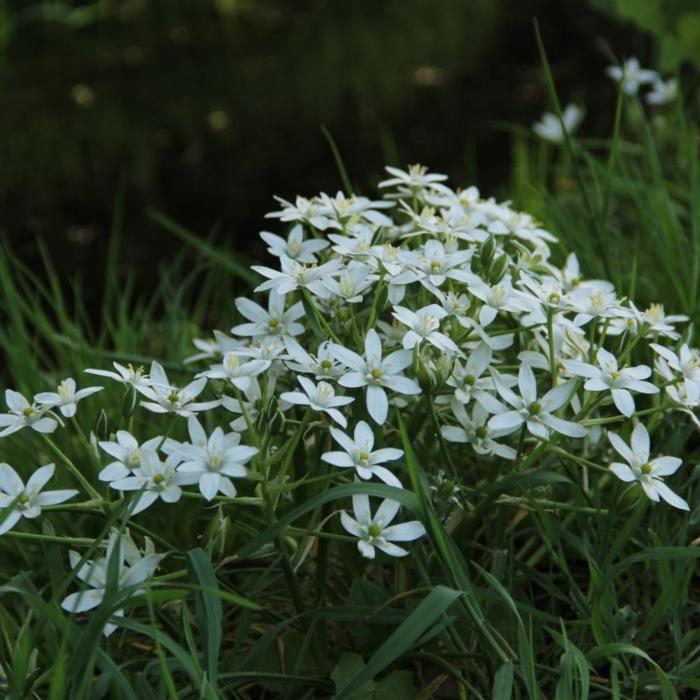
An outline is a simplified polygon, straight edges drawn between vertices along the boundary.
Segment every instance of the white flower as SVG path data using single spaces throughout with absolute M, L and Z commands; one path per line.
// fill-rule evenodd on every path
M 428 240 L 425 244 L 413 266 L 423 275 L 421 281 L 426 281 L 435 287 L 441 286 L 448 278 L 464 282 L 472 275 L 463 269 L 472 257 L 473 251 L 470 249 L 448 252 L 440 241 Z
M 614 292 L 600 288 L 581 285 L 574 289 L 564 300 L 569 308 L 577 312 L 573 321 L 575 325 L 580 326 L 585 325 L 594 318 L 604 319 L 627 318 L 634 315 L 634 311 L 622 307 L 616 297 Z
M 71 417 L 75 415 L 78 401 L 103 389 L 103 387 L 89 387 L 76 391 L 76 383 L 74 379 L 69 377 L 61 382 L 57 388 L 57 392 L 41 392 L 34 397 L 37 402 L 48 408 L 58 408 L 64 417 Z
M 247 361 L 242 361 L 238 354 L 234 352 L 228 352 L 224 354 L 222 363 L 210 366 L 210 370 L 199 373 L 196 377 L 205 377 L 209 379 L 223 379 L 228 381 L 234 386 L 239 389 L 244 390 L 248 387 L 252 378 L 259 375 L 265 371 L 270 367 L 270 361 L 258 359 Z
M 347 268 L 340 272 L 337 280 L 331 276 L 325 280 L 325 285 L 334 297 L 338 297 L 348 303 L 358 303 L 363 300 L 363 296 L 371 287 L 374 282 L 378 279 L 377 275 L 370 274 L 370 268 L 366 265 L 355 261 L 351 261 Z
M 482 376 L 489 367 L 492 353 L 488 344 L 481 342 L 469 355 L 467 361 L 464 366 L 457 360 L 446 383 L 455 389 L 454 394 L 458 401 L 464 404 L 469 403 L 474 396 L 480 392 L 492 389 L 493 385 L 490 376 Z
M 182 492 L 180 486 L 197 483 L 199 477 L 183 471 L 176 471 L 176 467 L 179 462 L 177 455 L 170 455 L 165 462 L 161 461 L 154 449 L 142 449 L 139 466 L 133 469 L 134 475 L 125 477 L 114 481 L 110 484 L 111 488 L 122 491 L 140 491 L 137 501 L 130 509 L 130 514 L 135 515 L 143 511 L 151 505 L 159 498 L 167 503 L 175 503 L 181 498 Z
M 405 195 L 409 196 L 422 189 L 432 187 L 436 187 L 437 183 L 447 180 L 447 175 L 436 173 L 429 173 L 426 166 L 415 164 L 409 165 L 406 172 L 396 167 L 386 166 L 385 169 L 392 177 L 382 181 L 378 184 L 378 188 L 397 187 L 398 191 L 398 195 Z
M 373 517 L 370 510 L 369 499 L 366 494 L 352 496 L 355 519 L 348 515 L 345 511 L 341 512 L 341 522 L 345 530 L 359 539 L 357 544 L 359 550 L 364 557 L 371 559 L 375 558 L 375 547 L 389 555 L 399 557 L 406 555 L 410 552 L 392 543 L 397 542 L 414 541 L 425 534 L 425 527 L 418 521 L 412 521 L 392 526 L 389 525 L 398 512 L 400 506 L 398 502 L 388 499 L 383 500 Z
M 556 143 L 563 143 L 565 139 L 565 132 L 570 135 L 574 133 L 583 119 L 584 114 L 584 110 L 574 104 L 567 105 L 562 114 L 563 128 L 558 116 L 549 112 L 545 112 L 542 116 L 539 121 L 534 123 L 532 127 L 534 132 L 543 139 Z
M 306 405 L 316 411 L 325 413 L 343 427 L 347 427 L 347 420 L 336 407 L 350 404 L 354 399 L 352 397 L 336 396 L 333 386 L 321 380 L 317 385 L 305 377 L 299 375 L 298 380 L 305 393 L 296 391 L 292 392 L 285 392 L 280 395 L 280 399 L 291 404 Z
M 474 406 L 471 419 L 467 413 L 463 404 L 453 398 L 451 404 L 452 411 L 460 426 L 442 426 L 441 433 L 446 440 L 457 443 L 469 443 L 477 454 L 488 455 L 496 455 L 506 459 L 515 459 L 516 451 L 508 446 L 498 443 L 495 439 L 511 433 L 511 429 L 493 429 L 487 424 L 488 412 L 477 400 Z
M 51 433 L 55 431 L 58 425 L 57 420 L 52 417 L 44 415 L 47 408 L 30 402 L 18 392 L 8 389 L 5 393 L 5 401 L 10 413 L 0 415 L 0 428 L 4 428 L 0 433 L 0 437 L 5 437 L 27 426 L 40 433 Z
M 204 402 L 194 402 L 195 398 L 202 392 L 208 380 L 204 377 L 196 379 L 182 388 L 178 388 L 171 385 L 165 372 L 161 365 L 154 361 L 151 366 L 149 386 L 136 386 L 137 390 L 151 401 L 141 401 L 141 406 L 153 412 L 160 413 L 172 413 L 184 417 L 188 417 L 199 411 L 205 411 L 220 405 L 220 401 L 216 400 Z
M 343 266 L 341 260 L 333 259 L 321 265 L 305 266 L 285 256 L 280 257 L 281 270 L 279 271 L 263 266 L 252 266 L 252 269 L 268 279 L 255 288 L 256 292 L 275 289 L 279 294 L 286 294 L 300 288 L 308 290 L 320 298 L 325 299 L 329 298 L 331 294 L 325 283 L 329 275 L 337 274 Z
M 670 349 L 652 342 L 649 346 L 660 356 L 657 360 L 657 367 L 666 381 L 670 381 L 673 377 L 669 369 L 681 375 L 686 386 L 686 392 L 693 394 L 700 390 L 700 351 L 689 348 L 688 344 L 683 344 L 677 354 Z
M 124 478 L 140 467 L 142 450 L 156 450 L 163 440 L 161 436 L 157 436 L 148 440 L 141 445 L 132 434 L 125 430 L 121 430 L 116 432 L 116 441 L 99 441 L 99 446 L 115 460 L 101 470 L 98 477 L 101 481 L 110 482 Z
M 119 548 L 114 555 L 117 559 L 117 574 L 116 587 L 117 591 L 129 590 L 132 597 L 144 591 L 142 585 L 153 576 L 162 556 L 151 552 L 140 556 L 134 546 L 128 547 L 119 533 L 113 532 L 107 544 L 105 557 L 94 560 L 86 560 L 76 573 L 78 578 L 90 587 L 68 595 L 61 603 L 61 607 L 70 613 L 79 613 L 93 609 L 101 603 L 106 593 L 109 568 L 114 548 Z M 70 566 L 76 570 L 82 558 L 76 551 L 69 551 Z M 108 636 L 116 629 L 116 625 L 108 622 L 103 629 L 103 635 Z M 123 617 L 123 609 L 113 612 L 113 617 Z
M 296 372 L 313 374 L 317 380 L 321 379 L 335 381 L 342 375 L 343 371 L 338 362 L 331 352 L 329 346 L 329 341 L 323 341 L 319 345 L 315 356 L 309 354 L 295 339 L 287 338 L 285 342 L 289 358 L 286 363 L 290 370 Z
M 198 483 L 200 491 L 206 500 L 211 500 L 219 492 L 230 498 L 236 497 L 236 489 L 229 477 L 239 478 L 247 476 L 246 463 L 258 452 L 257 448 L 240 444 L 241 435 L 236 432 L 225 434 L 219 426 L 208 437 L 197 419 L 191 416 L 188 420 L 188 428 L 191 442 L 172 447 L 172 458 L 184 462 L 178 467 L 178 471 L 195 477 L 190 483 Z
M 301 225 L 297 224 L 291 230 L 286 240 L 280 236 L 270 232 L 264 231 L 260 233 L 260 237 L 268 244 L 268 252 L 275 257 L 280 257 L 283 255 L 298 262 L 303 263 L 312 264 L 316 262 L 316 254 L 329 246 L 328 242 L 320 239 L 303 240 L 303 229 Z
M 676 508 L 690 510 L 688 503 L 670 489 L 663 481 L 663 477 L 673 475 L 682 464 L 682 460 L 676 457 L 662 456 L 650 460 L 650 440 L 648 432 L 644 425 L 640 423 L 633 429 L 630 447 L 615 433 L 609 432 L 608 437 L 614 448 L 625 460 L 627 464 L 616 462 L 610 465 L 611 471 L 624 482 L 639 481 L 647 496 L 653 501 L 658 502 L 660 498 Z
M 303 303 L 297 302 L 285 311 L 285 295 L 271 290 L 268 299 L 268 309 L 266 310 L 256 303 L 244 297 L 237 298 L 235 303 L 238 312 L 251 322 L 237 325 L 230 331 L 237 335 L 254 337 L 263 336 L 296 336 L 304 333 L 304 326 L 296 321 L 304 315 Z
M 89 368 L 83 371 L 93 375 L 106 377 L 123 384 L 134 386 L 134 387 L 148 385 L 149 379 L 142 366 L 135 367 L 130 364 L 125 366 L 113 361 L 113 365 L 116 371 Z
M 671 102 L 675 100 L 678 93 L 678 87 L 676 79 L 672 78 L 665 81 L 658 77 L 652 84 L 652 88 L 645 96 L 646 102 L 651 105 L 663 105 Z
M 214 340 L 209 340 L 196 338 L 192 341 L 194 345 L 200 352 L 186 358 L 183 362 L 187 364 L 201 360 L 221 357 L 227 352 L 239 350 L 247 345 L 247 341 L 230 337 L 218 330 L 213 330 Z
M 229 396 L 223 396 L 221 400 L 222 406 L 227 410 L 241 415 L 230 423 L 230 427 L 237 432 L 244 432 L 247 428 L 246 415 L 251 424 L 255 424 L 263 405 L 261 388 L 256 378 L 252 378 L 251 382 L 247 388 L 242 391 L 247 401 L 241 402 L 238 398 L 234 398 Z
M 599 367 L 590 364 L 574 360 L 564 360 L 564 368 L 571 373 L 586 378 L 583 389 L 594 392 L 610 391 L 615 405 L 623 415 L 629 417 L 635 412 L 635 403 L 630 390 L 646 394 L 654 394 L 660 390 L 651 383 L 643 380 L 651 376 L 651 370 L 646 364 L 618 369 L 617 358 L 602 347 L 597 350 L 596 357 Z
M 336 451 L 323 453 L 320 459 L 335 466 L 354 468 L 361 479 L 368 480 L 374 475 L 391 486 L 402 488 L 400 480 L 388 469 L 380 465 L 386 462 L 400 459 L 404 454 L 402 450 L 394 448 L 384 448 L 373 451 L 374 441 L 374 433 L 368 424 L 364 421 L 359 421 L 355 428 L 353 439 L 343 432 L 330 426 L 330 432 L 337 443 L 343 448 L 344 452 Z
M 419 394 L 421 390 L 415 381 L 403 375 L 402 371 L 412 363 L 412 352 L 405 350 L 399 350 L 382 359 L 382 346 L 378 334 L 370 328 L 364 341 L 365 353 L 364 357 L 342 346 L 333 343 L 329 345 L 330 352 L 351 371 L 339 378 L 339 385 L 351 388 L 366 387 L 366 406 L 371 417 L 379 424 L 384 424 L 388 414 L 388 399 L 384 390 L 385 388 L 398 393 L 410 395 Z
M 488 422 L 488 427 L 493 430 L 504 431 L 502 435 L 512 433 L 524 424 L 532 435 L 544 440 L 549 439 L 549 429 L 567 436 L 581 438 L 587 434 L 586 428 L 573 422 L 562 419 L 552 414 L 569 402 L 575 387 L 575 380 L 570 380 L 555 387 L 538 399 L 536 381 L 532 368 L 526 364 L 521 364 L 518 377 L 519 396 L 507 387 L 496 370 L 491 370 L 494 384 L 499 394 L 513 408 L 510 410 L 489 394 L 482 393 L 476 398 L 489 412 L 494 414 Z
M 339 229 L 351 219 L 361 219 L 377 226 L 388 226 L 393 223 L 387 216 L 375 210 L 394 206 L 391 202 L 379 201 L 372 201 L 365 197 L 353 195 L 347 198 L 342 191 L 338 191 L 334 198 L 322 192 L 317 199 L 324 208 L 324 214 L 335 219 L 334 227 Z
M 506 276 L 498 283 L 491 286 L 475 276 L 469 281 L 469 291 L 484 303 L 479 311 L 479 321 L 482 326 L 488 326 L 496 317 L 499 311 L 517 312 L 533 310 L 533 300 L 523 293 L 513 288 L 510 276 Z
M 403 336 L 403 348 L 409 350 L 413 348 L 424 340 L 433 345 L 443 352 L 451 354 L 460 354 L 459 348 L 449 337 L 439 331 L 441 320 L 447 316 L 447 312 L 441 307 L 435 304 L 431 304 L 415 311 L 409 309 L 402 306 L 395 306 L 392 315 L 401 323 L 410 328 Z
M 653 83 L 659 79 L 658 72 L 651 70 L 641 69 L 637 58 L 633 57 L 625 61 L 625 63 L 621 66 L 616 65 L 610 66 L 606 69 L 606 74 L 615 81 L 622 84 L 622 88 L 625 94 L 629 96 L 633 96 L 637 93 L 640 86 Z
M 37 518 L 41 513 L 43 507 L 59 504 L 77 495 L 78 491 L 73 489 L 48 491 L 42 492 L 43 488 L 54 473 L 54 464 L 48 464 L 38 468 L 28 480 L 26 486 L 15 470 L 9 464 L 4 463 L 0 465 L 0 509 L 0 535 L 11 529 L 22 517 L 30 519 Z
M 318 200 L 297 196 L 294 203 L 292 203 L 280 197 L 275 196 L 275 199 L 283 206 L 282 210 L 266 214 L 266 218 L 277 218 L 285 222 L 299 221 L 306 223 L 319 230 L 324 230 L 335 224 L 323 214 L 327 211 L 327 207 L 320 205 Z

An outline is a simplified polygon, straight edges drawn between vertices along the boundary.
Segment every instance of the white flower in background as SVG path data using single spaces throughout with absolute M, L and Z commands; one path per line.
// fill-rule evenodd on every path
M 252 426 L 254 425 L 258 418 L 263 405 L 261 388 L 257 379 L 253 378 L 247 388 L 243 390 L 243 395 L 246 400 L 242 401 L 238 398 L 227 396 L 221 397 L 221 405 L 227 410 L 233 413 L 239 414 L 239 417 L 230 423 L 230 427 L 237 432 L 244 432 L 247 428 L 246 415 Z
M 619 369 L 617 358 L 602 347 L 596 352 L 597 366 L 574 360 L 564 360 L 564 368 L 572 374 L 586 378 L 583 389 L 594 392 L 610 391 L 615 405 L 622 414 L 629 417 L 635 412 L 635 402 L 630 390 L 640 393 L 649 394 L 658 393 L 659 389 L 651 383 L 644 380 L 651 376 L 651 368 L 645 365 L 641 365 Z
M 166 503 L 174 503 L 180 500 L 182 493 L 181 486 L 194 484 L 199 481 L 199 475 L 181 471 L 176 471 L 176 467 L 179 463 L 179 457 L 174 454 L 169 456 L 165 462 L 161 461 L 154 449 L 142 449 L 139 466 L 134 469 L 134 474 L 111 482 L 111 488 L 121 491 L 140 491 L 135 503 L 129 509 L 130 515 L 135 515 L 143 511 L 160 498 Z
M 207 381 L 206 377 L 199 377 L 181 389 L 171 385 L 165 372 L 161 365 L 154 361 L 151 366 L 150 375 L 150 381 L 148 386 L 137 386 L 138 391 L 151 401 L 141 401 L 141 406 L 155 413 L 172 413 L 179 416 L 188 417 L 199 411 L 205 411 L 220 405 L 220 400 L 201 402 L 193 401 L 205 388 Z
M 230 382 L 232 385 L 241 390 L 245 390 L 249 385 L 252 378 L 261 374 L 270 367 L 270 361 L 260 359 L 247 361 L 242 361 L 238 354 L 234 352 L 227 352 L 223 357 L 222 364 L 216 364 L 211 366 L 210 370 L 199 373 L 196 377 L 205 377 L 209 379 L 222 379 Z
M 251 300 L 244 297 L 237 298 L 235 302 L 237 310 L 250 322 L 237 325 L 230 331 L 236 335 L 255 337 L 263 336 L 298 336 L 304 332 L 304 326 L 296 321 L 305 314 L 302 302 L 294 303 L 289 309 L 285 310 L 285 295 L 271 290 L 268 297 L 268 306 L 267 310 Z
M 370 270 L 369 266 L 355 261 L 351 261 L 346 269 L 340 271 L 337 279 L 330 277 L 325 280 L 325 285 L 333 296 L 353 304 L 361 302 L 364 294 L 370 290 L 374 282 L 378 279 L 377 275 L 370 274 Z
M 49 409 L 57 407 L 64 417 L 72 417 L 76 414 L 77 408 L 77 403 L 81 400 L 103 389 L 103 387 L 89 387 L 82 389 L 76 391 L 76 383 L 74 379 L 69 377 L 58 384 L 57 392 L 41 392 L 34 397 L 36 402 L 44 406 Z
M 101 481 L 110 482 L 125 478 L 141 466 L 141 455 L 143 450 L 157 450 L 163 439 L 160 435 L 152 438 L 140 445 L 135 437 L 127 431 L 119 430 L 116 434 L 116 441 L 100 441 L 99 446 L 115 460 L 101 470 L 98 477 Z
M 317 263 L 316 254 L 328 247 L 328 241 L 317 239 L 304 240 L 303 235 L 303 229 L 301 225 L 297 224 L 291 230 L 288 235 L 287 239 L 273 233 L 265 231 L 259 233 L 260 237 L 270 246 L 267 249 L 270 254 L 276 257 L 285 256 L 300 263 L 310 264 Z
M 488 411 L 477 401 L 474 405 L 471 418 L 467 413 L 463 404 L 453 398 L 451 404 L 452 411 L 460 426 L 453 426 L 449 425 L 441 427 L 441 433 L 447 441 L 458 443 L 469 443 L 477 454 L 486 455 L 494 455 L 511 460 L 516 458 L 516 451 L 510 447 L 496 442 L 497 438 L 502 437 L 512 432 L 509 428 L 499 430 L 490 428 L 487 421 L 489 416 Z
M 375 234 L 373 229 L 363 225 L 354 226 L 350 235 L 342 234 L 328 234 L 328 238 L 335 244 L 332 249 L 338 256 L 354 258 L 360 257 L 364 258 L 370 254 Z
M 402 306 L 394 306 L 392 314 L 398 321 L 410 329 L 404 334 L 402 342 L 404 349 L 410 350 L 425 340 L 443 352 L 450 354 L 460 354 L 460 350 L 452 340 L 439 330 L 441 320 L 447 316 L 447 312 L 439 305 L 431 304 L 415 311 Z
M 294 339 L 286 338 L 285 343 L 289 357 L 286 362 L 289 369 L 297 373 L 306 373 L 313 374 L 317 380 L 325 380 L 336 381 L 343 373 L 343 369 L 339 366 L 338 362 L 331 352 L 329 340 L 319 344 L 315 357 L 310 354 Z
M 347 420 L 337 407 L 349 404 L 355 400 L 351 397 L 336 396 L 333 386 L 327 382 L 321 381 L 315 384 L 306 377 L 298 376 L 298 381 L 302 386 L 304 393 L 296 391 L 292 392 L 285 392 L 280 395 L 280 400 L 297 405 L 306 405 L 316 411 L 325 413 L 332 419 L 343 427 L 347 427 Z
M 166 448 L 174 460 L 183 462 L 178 467 L 178 471 L 194 479 L 186 483 L 198 483 L 200 491 L 206 500 L 212 500 L 219 491 L 229 498 L 235 497 L 236 490 L 230 477 L 241 478 L 247 475 L 246 463 L 258 452 L 257 448 L 240 444 L 241 435 L 236 432 L 225 434 L 220 426 L 215 428 L 209 438 L 196 417 L 190 417 L 187 422 L 191 443 L 171 444 Z
M 376 226 L 389 226 L 393 224 L 390 218 L 375 210 L 394 207 L 393 203 L 384 201 L 372 201 L 365 197 L 352 195 L 347 198 L 342 191 L 338 191 L 334 198 L 322 192 L 317 199 L 323 208 L 324 214 L 329 218 L 335 219 L 334 226 L 341 229 L 345 223 L 352 219 L 364 220 Z
M 680 335 L 675 331 L 674 324 L 681 323 L 689 321 L 689 317 L 685 315 L 675 314 L 666 315 L 663 304 L 651 304 L 648 308 L 644 310 L 641 316 L 641 321 L 649 326 L 649 331 L 658 335 L 676 340 Z M 632 308 L 636 308 L 632 303 Z
M 330 298 L 331 293 L 325 285 L 328 276 L 337 274 L 343 266 L 341 260 L 333 259 L 320 265 L 305 266 L 283 255 L 280 259 L 281 271 L 263 266 L 252 266 L 251 268 L 268 279 L 255 288 L 255 292 L 270 290 L 275 290 L 280 294 L 286 294 L 298 289 L 306 289 L 322 299 Z
M 8 389 L 5 393 L 5 401 L 10 413 L 0 415 L 0 438 L 7 436 L 28 426 L 39 433 L 53 433 L 59 424 L 55 418 L 44 415 L 48 408 L 28 401 L 23 395 L 18 392 Z
M 123 384 L 135 387 L 148 385 L 150 379 L 142 366 L 134 366 L 130 364 L 125 366 L 113 361 L 113 365 L 116 371 L 89 368 L 84 370 L 85 373 L 109 378 Z
M 624 93 L 629 96 L 636 95 L 640 86 L 655 83 L 659 78 L 658 73 L 655 71 L 641 68 L 637 58 L 633 57 L 626 60 L 622 66 L 616 65 L 609 66 L 606 70 L 606 74 L 615 81 L 622 84 L 622 88 Z
M 99 606 L 106 594 L 109 567 L 114 552 L 117 562 L 116 591 L 129 591 L 131 597 L 143 592 L 143 584 L 153 576 L 162 556 L 152 552 L 152 544 L 148 539 L 146 554 L 141 556 L 133 544 L 129 547 L 116 530 L 108 540 L 105 556 L 95 560 L 86 560 L 78 570 L 81 559 L 80 553 L 70 550 L 69 555 L 70 564 L 73 570 L 78 569 L 76 574 L 78 579 L 87 584 L 88 588 L 68 595 L 60 604 L 63 609 L 72 613 L 86 612 Z M 108 622 L 103 629 L 103 634 L 108 637 L 118 626 Z M 123 617 L 123 610 L 116 610 L 112 616 L 116 618 Z
M 670 489 L 663 481 L 663 477 L 669 476 L 675 473 L 682 464 L 682 460 L 676 457 L 662 456 L 650 460 L 650 440 L 648 432 L 644 425 L 639 422 L 632 432 L 630 447 L 618 435 L 609 431 L 608 437 L 615 450 L 624 458 L 627 464 L 617 462 L 610 464 L 610 470 L 624 482 L 638 481 L 646 494 L 652 501 L 658 502 L 660 498 L 676 508 L 690 510 L 688 503 Z
M 63 503 L 78 494 L 78 490 L 70 489 L 64 490 L 42 491 L 47 482 L 52 478 L 55 469 L 54 464 L 47 464 L 37 469 L 27 481 L 26 486 L 18 474 L 10 465 L 3 463 L 0 467 L 0 535 L 11 529 L 22 517 L 30 519 L 37 518 L 41 513 L 43 507 Z
M 320 230 L 324 230 L 335 224 L 335 222 L 323 215 L 327 211 L 327 207 L 322 205 L 315 199 L 310 199 L 298 196 L 293 203 L 275 195 L 275 199 L 284 207 L 279 211 L 267 213 L 265 218 L 277 218 L 284 222 L 293 222 L 300 221 Z
M 613 292 L 598 288 L 580 285 L 569 293 L 565 300 L 568 308 L 577 312 L 572 322 L 578 326 L 583 326 L 595 318 L 604 319 L 627 318 L 635 314 L 632 310 L 622 307 L 616 296 Z
M 479 323 L 484 327 L 488 326 L 496 317 L 499 311 L 505 311 L 515 313 L 533 310 L 533 300 L 525 294 L 513 288 L 510 276 L 505 276 L 498 284 L 490 285 L 475 276 L 469 282 L 469 291 L 484 303 L 479 311 Z
M 365 353 L 364 357 L 344 347 L 334 343 L 329 344 L 329 351 L 350 370 L 338 380 L 340 385 L 349 388 L 366 387 L 366 406 L 371 417 L 381 426 L 386 421 L 388 413 L 388 400 L 385 389 L 401 394 L 412 395 L 421 393 L 420 387 L 415 381 L 403 375 L 402 371 L 412 363 L 412 352 L 400 349 L 384 358 L 380 339 L 375 330 L 369 329 L 364 343 Z
M 239 350 L 247 346 L 247 341 L 240 339 L 235 339 L 215 329 L 213 333 L 214 338 L 211 340 L 196 338 L 192 341 L 194 346 L 201 351 L 184 359 L 183 363 L 187 364 L 206 359 L 214 359 L 222 356 L 227 352 Z
M 524 424 L 531 434 L 543 440 L 549 440 L 549 430 L 557 432 L 570 437 L 581 438 L 586 436 L 587 432 L 586 428 L 574 422 L 557 417 L 553 414 L 569 402 L 575 388 L 575 380 L 570 380 L 551 389 L 538 399 L 535 375 L 531 367 L 526 364 L 521 364 L 518 377 L 519 396 L 507 387 L 496 370 L 491 370 L 494 384 L 501 397 L 510 405 L 510 409 L 502 404 L 490 394 L 480 394 L 476 399 L 493 415 L 488 422 L 488 427 L 493 430 L 504 431 L 502 435 L 512 433 Z
M 564 268 L 561 270 L 554 269 L 552 272 L 560 278 L 566 291 L 570 291 L 575 288 L 588 289 L 609 292 L 614 292 L 614 285 L 610 282 L 606 280 L 583 280 L 578 258 L 575 253 L 570 253 L 567 257 Z
M 567 105 L 562 114 L 562 120 L 555 114 L 548 112 L 543 113 L 539 121 L 535 122 L 532 126 L 533 131 L 539 136 L 544 139 L 551 142 L 560 144 L 564 142 L 565 138 L 565 132 L 571 135 L 577 130 L 583 119 L 585 112 L 582 108 L 574 104 Z
M 676 79 L 672 78 L 665 81 L 658 77 L 652 84 L 652 88 L 645 96 L 645 100 L 648 104 L 658 106 L 668 104 L 676 99 L 678 92 L 678 87 Z
M 401 481 L 388 469 L 381 465 L 389 461 L 394 461 L 401 458 L 404 454 L 402 450 L 394 448 L 384 448 L 373 450 L 375 440 L 373 431 L 365 421 L 359 421 L 355 428 L 353 438 L 333 427 L 329 427 L 331 434 L 337 443 L 343 448 L 343 452 L 337 451 L 322 453 L 321 460 L 338 467 L 354 468 L 361 479 L 367 480 L 375 476 L 390 486 L 401 488 Z
M 696 348 L 691 349 L 687 344 L 683 344 L 677 354 L 670 349 L 652 342 L 650 346 L 658 355 L 656 366 L 663 378 L 668 382 L 674 379 L 673 372 L 680 375 L 686 387 L 686 392 L 692 394 L 700 390 L 700 351 Z
M 470 402 L 474 396 L 483 391 L 490 390 L 494 387 L 490 376 L 483 376 L 490 364 L 492 355 L 491 348 L 484 342 L 478 344 L 476 348 L 468 354 L 467 360 L 464 366 L 457 360 L 446 383 L 455 389 L 454 395 L 459 402 L 466 404 Z
M 422 165 L 415 164 L 408 166 L 406 171 L 390 166 L 386 166 L 385 169 L 392 177 L 382 181 L 378 185 L 379 188 L 397 187 L 397 192 L 395 197 L 406 196 L 411 196 L 422 189 L 431 188 L 446 190 L 447 188 L 438 184 L 447 180 L 447 175 L 436 173 L 429 173 L 427 167 Z
M 388 499 L 384 499 L 372 517 L 368 496 L 363 494 L 352 496 L 354 518 L 348 515 L 345 511 L 341 512 L 341 522 L 345 530 L 359 539 L 357 545 L 361 555 L 372 560 L 375 556 L 375 547 L 389 555 L 399 557 L 406 555 L 410 552 L 392 543 L 399 542 L 412 541 L 419 538 L 425 534 L 425 527 L 418 521 L 413 521 L 391 526 L 390 524 L 398 513 L 400 506 L 398 502 Z

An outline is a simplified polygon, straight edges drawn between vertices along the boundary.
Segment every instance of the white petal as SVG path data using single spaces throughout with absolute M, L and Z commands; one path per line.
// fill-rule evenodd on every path
M 650 438 L 647 430 L 643 424 L 639 423 L 633 430 L 631 438 L 631 447 L 636 457 L 642 462 L 647 462 L 649 458 L 650 448 Z
M 386 394 L 382 388 L 378 386 L 369 385 L 367 389 L 366 401 L 367 409 L 370 415 L 378 424 L 383 425 L 387 419 L 388 409 L 388 400 Z
M 615 462 L 609 465 L 610 470 L 620 479 L 625 482 L 629 482 L 633 481 L 637 478 L 634 473 L 630 467 L 626 464 Z

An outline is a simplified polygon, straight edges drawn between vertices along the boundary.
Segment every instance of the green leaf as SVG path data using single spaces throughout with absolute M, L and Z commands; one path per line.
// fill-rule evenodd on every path
M 339 661 L 334 668 L 330 675 L 335 684 L 336 693 L 350 682 L 364 667 L 364 661 L 362 657 L 355 653 L 347 652 L 342 654 Z M 373 700 L 375 687 L 374 681 L 370 679 L 350 695 L 347 696 L 349 700 Z
M 373 654 L 366 666 L 352 677 L 339 691 L 335 696 L 333 700 L 347 700 L 352 697 L 354 692 L 392 663 L 410 648 L 441 616 L 463 593 L 443 586 L 438 586 L 429 593 L 426 597 L 412 612 L 408 617 Z
M 199 586 L 195 594 L 195 603 L 196 617 L 200 632 L 203 636 L 203 659 L 210 683 L 215 687 L 218 668 L 218 660 L 221 642 L 222 630 L 222 607 L 217 579 L 208 554 L 200 548 L 196 548 L 187 552 L 189 576 L 190 580 Z
M 492 691 L 492 700 L 510 700 L 512 696 L 514 670 L 513 663 L 509 661 L 501 665 L 494 677 Z

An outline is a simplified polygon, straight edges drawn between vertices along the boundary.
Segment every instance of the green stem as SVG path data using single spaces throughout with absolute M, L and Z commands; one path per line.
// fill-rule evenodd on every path
M 46 434 L 42 434 L 43 439 L 68 470 L 92 498 L 101 502 L 103 501 L 101 496 L 87 480 L 76 466 Z

